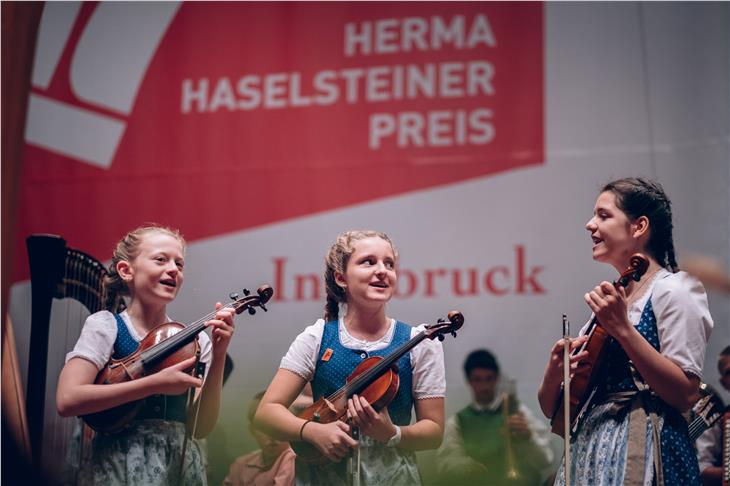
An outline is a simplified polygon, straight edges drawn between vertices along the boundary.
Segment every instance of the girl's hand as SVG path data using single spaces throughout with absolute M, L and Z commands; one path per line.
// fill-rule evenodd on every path
M 634 328 L 628 320 L 627 309 L 627 298 L 625 289 L 621 286 L 617 289 L 614 285 L 605 281 L 584 296 L 585 301 L 594 313 L 601 325 L 609 335 L 619 340 L 628 332 Z
M 552 347 L 548 364 L 545 375 L 553 381 L 562 382 L 564 375 L 564 339 L 560 339 Z M 588 336 L 584 335 L 571 339 L 570 344 L 570 355 L 571 377 L 581 365 L 581 361 L 588 357 L 588 352 L 584 350 L 574 355 L 572 354 L 574 350 L 579 348 L 588 340 Z
M 350 427 L 342 421 L 337 421 L 327 424 L 323 424 L 312 422 L 307 423 L 302 432 L 302 438 L 306 441 L 316 446 L 322 454 L 326 456 L 331 462 L 338 462 L 348 454 L 351 448 L 357 446 L 357 442 L 349 435 Z
M 196 358 L 194 356 L 149 376 L 149 379 L 154 381 L 154 394 L 177 395 L 184 393 L 191 387 L 202 387 L 202 380 L 191 375 L 183 370 L 191 367 L 195 365 Z
M 217 311 L 214 319 L 207 321 L 206 326 L 213 328 L 211 335 L 212 345 L 212 350 L 214 358 L 223 359 L 227 350 L 229 344 L 234 331 L 234 310 L 230 308 L 222 309 L 222 305 L 219 301 L 215 306 Z
M 362 433 L 371 437 L 381 443 L 387 443 L 391 437 L 395 435 L 396 429 L 387 411 L 387 408 L 383 409 L 380 413 L 376 412 L 365 398 L 354 394 L 348 401 L 348 415 L 355 425 L 361 428 Z

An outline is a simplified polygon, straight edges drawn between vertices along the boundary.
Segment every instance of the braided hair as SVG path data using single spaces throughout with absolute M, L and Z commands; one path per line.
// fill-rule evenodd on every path
M 665 268 L 675 273 L 679 270 L 676 260 L 673 238 L 673 229 L 671 203 L 662 186 L 657 182 L 644 177 L 633 177 L 620 179 L 610 182 L 603 187 L 601 192 L 611 192 L 616 198 L 616 205 L 633 220 L 645 215 L 650 223 L 650 235 L 647 249 L 653 258 Z
M 129 232 L 120 239 L 115 248 L 107 274 L 104 278 L 103 285 L 107 295 L 129 295 L 130 292 L 127 284 L 118 273 L 116 267 L 118 262 L 123 261 L 132 262 L 139 254 L 139 247 L 145 235 L 152 233 L 160 233 L 168 235 L 178 240 L 183 248 L 184 252 L 186 244 L 184 238 L 177 229 L 154 225 L 148 226 L 141 226 Z
M 397 250 L 390 239 L 385 233 L 368 230 L 351 230 L 341 234 L 336 238 L 335 242 L 331 247 L 325 259 L 325 267 L 324 276 L 326 292 L 325 317 L 326 323 L 339 318 L 339 304 L 347 302 L 347 297 L 346 290 L 336 283 L 336 274 L 344 274 L 346 270 L 349 260 L 355 249 L 354 245 L 358 241 L 368 238 L 377 237 L 382 239 L 390 244 L 397 261 L 398 255 Z

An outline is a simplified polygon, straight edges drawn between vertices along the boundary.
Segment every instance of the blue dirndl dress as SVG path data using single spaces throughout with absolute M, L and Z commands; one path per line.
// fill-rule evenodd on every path
M 114 433 L 96 433 L 92 443 L 92 450 L 89 462 L 82 465 L 78 483 L 82 485 L 143 485 L 148 486 L 207 485 L 207 479 L 202 453 L 197 441 L 191 438 L 187 444 L 184 467 L 180 477 L 180 460 L 185 434 L 186 394 L 176 396 L 156 395 L 145 398 L 145 404 L 134 420 L 121 431 Z M 112 358 L 119 359 L 135 351 L 139 344 L 131 335 L 120 315 L 115 315 L 117 323 L 117 335 Z
M 345 384 L 347 378 L 362 361 L 371 356 L 387 356 L 410 339 L 411 327 L 404 323 L 397 321 L 393 337 L 388 346 L 382 349 L 368 352 L 343 346 L 339 338 L 339 322 L 335 320 L 325 324 L 314 376 L 312 381 L 313 397 L 315 401 L 322 397 L 329 396 Z M 420 485 L 421 481 L 414 452 L 394 447 L 388 447 L 363 434 L 360 439 L 361 473 L 361 484 L 385 486 Z M 347 461 L 343 459 L 338 464 L 312 465 L 296 460 L 296 486 L 304 486 L 325 485 L 332 486 L 348 484 Z M 401 426 L 410 424 L 413 405 L 412 388 L 412 370 L 409 352 L 397 361 L 400 382 L 397 395 L 387 408 L 389 414 L 394 424 Z
M 605 486 L 619 486 L 627 484 L 626 472 L 629 437 L 630 407 L 618 407 L 608 398 L 611 394 L 623 392 L 638 392 L 627 355 L 616 341 L 612 341 L 607 351 L 602 378 L 597 393 L 596 406 L 588 412 L 571 445 L 571 482 L 578 485 Z M 651 411 L 656 413 L 660 439 L 661 461 L 665 486 L 684 486 L 701 485 L 697 459 L 688 435 L 687 423 L 679 412 L 655 396 L 644 402 L 650 410 L 645 410 L 647 414 Z M 654 467 L 654 438 L 652 421 L 646 415 L 646 431 L 644 439 L 644 452 L 643 485 L 650 486 L 657 483 Z M 643 310 L 636 329 L 657 351 L 661 351 L 655 316 L 650 297 Z M 564 461 L 556 476 L 555 485 L 565 485 Z

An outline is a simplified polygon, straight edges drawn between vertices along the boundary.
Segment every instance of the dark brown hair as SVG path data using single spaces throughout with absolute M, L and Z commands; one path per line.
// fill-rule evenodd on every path
M 675 273 L 679 270 L 676 259 L 673 241 L 673 229 L 671 203 L 664 190 L 658 182 L 642 177 L 632 177 L 619 179 L 608 183 L 602 188 L 601 192 L 611 192 L 616 198 L 616 204 L 630 219 L 635 220 L 642 216 L 646 216 L 649 221 L 650 235 L 647 249 L 655 260 L 662 266 Z

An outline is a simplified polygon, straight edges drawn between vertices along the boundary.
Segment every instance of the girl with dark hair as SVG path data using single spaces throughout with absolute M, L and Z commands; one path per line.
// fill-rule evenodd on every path
M 369 356 L 386 356 L 424 329 L 422 325 L 415 328 L 387 316 L 384 308 L 395 292 L 397 280 L 396 268 L 398 253 L 386 234 L 370 231 L 350 231 L 340 235 L 326 257 L 325 279 L 327 295 L 325 318 L 308 327 L 295 339 L 284 358 L 257 411 L 255 424 L 270 435 L 284 441 L 306 441 L 317 447 L 332 463 L 324 466 L 310 465 L 296 459 L 296 485 L 335 485 L 347 483 L 346 461 L 341 461 L 357 443 L 350 436 L 350 426 L 340 421 L 324 424 L 305 420 L 292 414 L 288 408 L 307 382 L 311 381 L 315 401 L 339 389 L 358 364 Z M 360 428 L 361 485 L 398 485 L 421 484 L 414 451 L 437 448 L 443 438 L 445 379 L 442 347 L 438 340 L 425 340 L 398 361 L 400 387 L 394 400 L 378 414 L 363 397 L 355 395 L 348 402 L 349 419 Z M 416 421 L 411 425 L 411 414 L 415 407 Z
M 677 268 L 673 246 L 671 204 L 663 189 L 657 182 L 644 178 L 626 178 L 611 182 L 604 186 L 597 199 L 592 217 L 586 225 L 593 242 L 592 252 L 594 260 L 610 264 L 620 273 L 628 269 L 630 257 L 637 252 L 647 256 L 650 265 L 640 280 L 618 288 L 605 281 L 584 295 L 584 299 L 604 329 L 614 338 L 607 350 L 594 403 L 572 440 L 571 476 L 576 484 L 607 485 L 639 484 L 652 485 L 700 485 L 697 460 L 688 436 L 686 420 L 681 416 L 696 402 L 706 346 L 712 327 L 705 291 L 699 282 Z M 544 414 L 551 418 L 558 402 L 563 376 L 563 340 L 553 346 L 538 397 Z M 572 345 L 575 349 L 585 342 L 586 325 Z M 577 367 L 588 353 L 584 351 L 570 358 Z M 561 467 L 554 483 L 561 486 L 565 481 L 565 471 Z
M 183 371 L 194 365 L 195 356 L 156 373 L 126 383 L 94 385 L 95 377 L 111 358 L 120 359 L 134 352 L 146 334 L 159 325 L 170 321 L 165 306 L 174 300 L 183 282 L 185 241 L 177 231 L 157 226 L 145 226 L 131 231 L 120 240 L 115 250 L 105 284 L 107 290 L 126 294 L 129 298 L 128 309 L 117 315 L 102 310 L 88 317 L 74 349 L 68 354 L 58 382 L 56 402 L 59 414 L 63 416 L 85 415 L 109 409 L 134 400 L 146 399 L 142 408 L 131 423 L 117 433 L 97 433 L 92 444 L 91 464 L 83 464 L 79 484 L 134 485 L 207 484 L 203 458 L 195 442 L 187 447 L 181 476 L 180 466 L 185 435 L 186 407 L 186 392 L 192 387 L 203 388 L 200 394 L 200 410 L 195 437 L 205 437 L 212 430 L 218 416 L 226 352 L 233 332 L 233 311 L 216 304 L 217 314 L 207 325 L 212 328 L 211 339 L 205 332 L 199 333 L 200 361 L 208 364 L 204 381 Z

